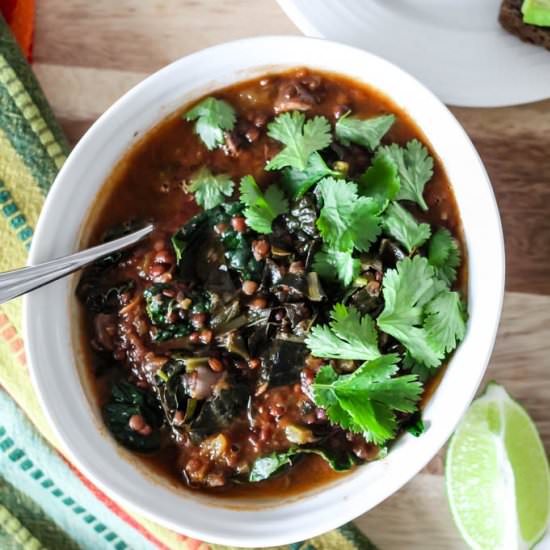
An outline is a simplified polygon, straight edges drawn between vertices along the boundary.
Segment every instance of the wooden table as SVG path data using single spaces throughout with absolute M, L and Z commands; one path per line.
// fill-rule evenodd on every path
M 44 0 L 38 2 L 34 68 L 49 100 L 71 142 L 75 143 L 98 116 L 120 96 L 149 73 L 181 56 L 219 42 L 260 34 L 301 34 L 273 0 L 202 0 Z M 452 109 L 475 143 L 489 171 L 502 216 L 506 240 L 507 270 L 506 298 L 500 331 L 487 377 L 503 383 L 515 397 L 522 401 L 537 423 L 548 452 L 550 448 L 550 242 L 550 100 L 523 106 L 495 109 Z M 381 549 L 452 549 L 465 547 L 453 525 L 446 503 L 443 478 L 443 455 L 442 451 L 421 473 L 395 495 L 356 521 Z

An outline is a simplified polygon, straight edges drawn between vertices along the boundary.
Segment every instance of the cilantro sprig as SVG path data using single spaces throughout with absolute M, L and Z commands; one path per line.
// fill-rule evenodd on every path
M 323 239 L 332 250 L 350 251 L 356 248 L 361 251 L 367 251 L 380 233 L 380 220 L 378 216 L 379 208 L 376 201 L 367 197 L 359 197 L 357 193 L 357 185 L 351 182 L 329 178 L 325 178 L 318 183 L 316 191 L 322 199 L 322 207 L 317 222 L 317 226 Z
M 374 159 L 371 165 L 359 179 L 359 194 L 376 199 L 380 206 L 380 210 L 384 210 L 389 202 L 395 198 L 400 190 L 400 183 L 397 166 L 387 155 L 377 155 Z
M 449 230 L 442 228 L 435 232 L 430 241 L 428 252 L 428 261 L 434 268 L 437 276 L 446 282 L 450 286 L 455 282 L 457 274 L 457 269 L 460 265 L 461 261 L 460 251 L 458 243 L 452 236 Z
M 395 436 L 398 424 L 395 411 L 409 413 L 415 411 L 422 392 L 422 385 L 417 381 L 417 376 L 412 374 L 397 376 L 399 357 L 395 354 L 389 354 L 364 363 L 353 374 L 339 376 L 331 366 L 325 366 L 320 369 L 312 386 L 315 403 L 325 409 L 330 420 L 345 429 L 362 434 L 367 440 L 380 445 Z
M 426 258 L 417 255 L 398 262 L 397 267 L 386 272 L 383 283 L 384 309 L 377 319 L 378 328 L 400 341 L 407 349 L 411 357 L 424 366 L 431 369 L 438 367 L 447 353 L 451 352 L 464 337 L 466 328 L 466 316 L 465 309 L 459 294 L 448 290 L 446 283 L 436 277 L 434 270 Z
M 277 185 L 273 184 L 268 187 L 264 194 L 260 189 L 252 176 L 249 175 L 242 178 L 240 184 L 240 200 L 246 207 L 244 211 L 245 218 L 248 226 L 259 233 L 268 234 L 272 232 L 272 222 L 278 216 L 288 211 L 288 201 L 281 190 Z
M 283 168 L 281 182 L 284 189 L 291 198 L 299 199 L 314 185 L 323 178 L 329 176 L 340 177 L 339 172 L 330 168 L 329 167 L 318 152 L 314 152 L 309 158 L 305 170 L 300 170 L 291 166 Z
M 316 253 L 314 257 L 313 268 L 322 278 L 329 280 L 338 281 L 346 286 L 350 285 L 355 278 L 359 275 L 360 267 L 360 260 L 353 257 L 350 251 L 341 251 L 329 248 L 325 245 L 321 250 Z
M 378 337 L 373 319 L 367 314 L 361 317 L 359 313 L 353 306 L 347 307 L 342 304 L 336 304 L 331 312 L 331 321 L 329 325 L 313 327 L 306 340 L 306 344 L 314 356 L 328 358 L 362 360 L 371 360 L 381 356 L 378 347 Z
M 445 290 L 436 296 L 426 307 L 426 313 L 425 328 L 427 335 L 427 339 L 431 346 L 439 352 L 443 354 L 451 352 L 464 337 L 466 328 L 466 315 L 465 308 L 458 293 L 453 291 Z
M 383 282 L 384 309 L 377 319 L 378 327 L 398 340 L 405 346 L 414 358 L 429 367 L 438 367 L 444 355 L 440 351 L 433 349 L 428 341 L 427 334 L 422 325 L 424 318 L 424 312 L 423 307 L 438 293 L 443 290 L 445 285 L 434 277 L 434 271 L 425 257 L 417 256 L 399 261 L 395 269 L 390 269 L 385 274 Z
M 196 121 L 194 130 L 199 136 L 209 150 L 212 150 L 224 143 L 224 132 L 232 130 L 234 127 L 236 119 L 236 113 L 232 106 L 224 100 L 220 100 L 213 97 L 208 97 L 184 114 L 185 121 Z
M 396 117 L 392 114 L 385 115 L 364 119 L 352 115 L 348 112 L 337 120 L 335 127 L 335 135 L 339 142 L 346 146 L 352 143 L 365 147 L 373 152 L 379 145 L 381 140 L 391 127 L 395 121 Z
M 424 244 L 429 238 L 431 234 L 431 229 L 428 223 L 418 223 L 412 215 L 397 202 L 392 202 L 387 208 L 384 213 L 382 224 L 384 230 L 406 247 L 408 252 L 411 252 Z
M 302 170 L 306 170 L 311 154 L 326 147 L 332 142 L 331 127 L 329 122 L 324 116 L 317 116 L 306 121 L 304 113 L 296 111 L 279 114 L 268 126 L 268 136 L 284 144 L 284 148 L 267 163 L 265 170 L 278 170 L 287 166 Z
M 196 202 L 206 210 L 213 208 L 224 202 L 225 198 L 233 194 L 234 184 L 229 175 L 223 174 L 214 175 L 207 167 L 202 167 L 193 174 L 190 180 L 190 184 L 186 188 L 188 192 L 194 193 Z
M 397 165 L 400 181 L 400 190 L 396 198 L 398 200 L 408 200 L 416 202 L 424 211 L 429 209 L 424 199 L 423 194 L 425 186 L 431 178 L 433 174 L 433 160 L 425 146 L 421 144 L 418 140 L 414 139 L 407 143 L 405 147 L 401 147 L 395 144 L 380 147 L 377 154 L 385 156 Z

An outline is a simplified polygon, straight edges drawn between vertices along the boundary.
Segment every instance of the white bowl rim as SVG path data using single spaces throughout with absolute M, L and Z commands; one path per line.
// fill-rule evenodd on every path
M 501 223 L 494 195 L 484 167 L 469 138 L 449 110 L 425 87 L 404 71 L 377 56 L 350 46 L 319 39 L 289 36 L 261 36 L 217 45 L 182 58 L 151 75 L 120 98 L 95 122 L 76 146 L 58 175 L 46 199 L 35 233 L 28 261 L 30 265 L 46 260 L 53 249 L 51 224 L 60 223 L 56 205 L 71 206 L 63 196 L 70 184 L 71 173 L 78 170 L 76 166 L 86 155 L 86 151 L 108 130 L 110 124 L 141 95 L 155 86 L 162 88 L 164 80 L 187 67 L 232 53 L 264 48 L 308 48 L 326 52 L 333 51 L 359 58 L 367 64 L 382 68 L 422 96 L 429 105 L 434 119 L 442 119 L 467 158 L 467 165 L 479 182 L 479 188 L 470 190 L 486 209 L 483 231 L 494 248 L 487 253 L 492 261 L 491 284 L 485 281 L 483 272 L 475 273 L 487 295 L 479 298 L 487 302 L 489 310 L 483 313 L 485 324 L 478 326 L 484 339 L 475 340 L 471 330 L 450 364 L 436 395 L 445 387 L 446 395 L 452 396 L 446 380 L 462 355 L 467 342 L 477 342 L 477 366 L 462 365 L 472 371 L 459 392 L 460 400 L 444 419 L 438 420 L 424 436 L 415 441 L 407 435 L 397 446 L 420 450 L 420 457 L 413 454 L 396 469 L 391 457 L 398 449 L 392 450 L 387 461 L 360 469 L 342 482 L 294 502 L 286 502 L 278 507 L 247 511 L 216 508 L 212 518 L 207 517 L 212 508 L 186 494 L 169 503 L 178 502 L 192 520 L 182 516 L 182 512 L 164 507 L 160 513 L 152 507 L 150 497 L 99 465 L 84 452 L 88 437 L 67 428 L 67 411 L 51 380 L 55 370 L 52 365 L 40 366 L 42 356 L 53 353 L 45 344 L 56 346 L 55 322 L 49 323 L 45 330 L 39 314 L 47 308 L 55 312 L 55 298 L 69 283 L 61 281 L 24 297 L 24 336 L 31 377 L 47 419 L 71 460 L 89 479 L 109 496 L 164 526 L 198 539 L 220 544 L 251 547 L 281 545 L 315 536 L 344 524 L 371 508 L 395 492 L 418 472 L 445 443 L 475 394 L 488 363 L 496 335 L 504 294 L 504 249 Z M 382 490 L 359 494 L 360 480 L 366 481 L 368 467 L 378 473 L 385 468 L 394 475 L 384 477 Z M 469 268 L 474 249 L 465 224 L 466 240 L 469 252 Z M 429 131 L 419 122 L 438 154 Z M 135 477 L 131 467 L 127 464 L 129 482 Z M 456 196 L 461 216 L 465 207 Z M 99 432 L 88 436 L 99 443 Z M 326 502 L 327 495 L 334 496 L 335 504 Z M 63 320 L 68 312 L 53 313 Z M 78 243 L 77 235 L 73 235 L 73 251 Z M 470 269 L 470 298 L 472 289 L 472 269 Z M 290 66 L 307 65 L 299 60 Z M 235 82 L 242 80 L 235 71 Z M 61 357 L 64 348 L 57 345 Z M 339 72 L 337 68 L 323 70 Z M 478 308 L 471 313 L 477 316 Z

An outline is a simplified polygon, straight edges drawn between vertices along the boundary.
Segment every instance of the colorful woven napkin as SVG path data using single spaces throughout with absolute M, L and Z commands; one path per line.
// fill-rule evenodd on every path
M 209 545 L 172 532 L 118 506 L 95 487 L 55 450 L 59 446 L 34 394 L 27 369 L 21 330 L 21 301 L 15 300 L 0 307 L 0 465 L 0 546 L 2 550 L 14 549 L 37 550 L 42 548 L 61 549 L 146 549 L 151 548 L 193 550 L 221 549 L 225 547 Z M 7 26 L 0 15 L 0 272 L 24 266 L 36 222 L 47 191 L 68 153 L 68 146 L 28 65 Z M 374 548 L 361 532 L 350 524 L 320 537 L 284 548 L 310 550 L 366 550 Z M 23 33 L 24 42 L 30 47 L 32 28 L 31 33 Z

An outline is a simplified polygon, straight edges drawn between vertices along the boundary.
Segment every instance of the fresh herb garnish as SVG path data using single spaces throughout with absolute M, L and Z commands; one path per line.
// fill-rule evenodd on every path
M 461 261 L 459 245 L 453 237 L 448 229 L 442 228 L 435 232 L 430 241 L 428 251 L 428 261 L 433 266 L 438 277 L 443 280 L 450 286 L 455 282 L 457 274 L 457 269 L 460 265 Z
M 326 326 L 317 325 L 312 328 L 308 337 L 305 342 L 314 356 L 327 358 L 361 360 L 371 360 L 381 356 L 378 347 L 378 337 L 373 319 L 367 314 L 361 317 L 359 313 L 353 306 L 347 307 L 342 304 L 336 304 L 331 312 L 331 322 Z
M 335 127 L 335 135 L 339 142 L 346 146 L 352 143 L 365 147 L 373 152 L 379 145 L 381 140 L 391 127 L 395 120 L 395 116 L 391 114 L 365 119 L 353 116 L 349 112 L 337 120 Z
M 408 200 L 416 202 L 424 211 L 429 209 L 424 199 L 423 194 L 426 183 L 430 180 L 433 174 L 433 160 L 425 146 L 415 139 L 407 143 L 405 147 L 401 147 L 396 144 L 381 147 L 377 154 L 385 156 L 395 163 L 398 169 L 400 180 L 400 190 L 396 198 L 399 200 Z
M 315 152 L 309 157 L 306 168 L 303 170 L 291 167 L 283 168 L 281 181 L 284 189 L 289 196 L 294 199 L 300 198 L 316 183 L 321 179 L 328 176 L 338 177 L 341 173 L 329 168 L 319 153 Z
M 426 429 L 425 423 L 423 421 L 420 411 L 414 413 L 411 418 L 407 421 L 403 427 L 409 433 L 415 437 L 418 437 L 424 433 Z
M 330 123 L 324 116 L 317 116 L 306 121 L 304 113 L 295 111 L 278 115 L 268 126 L 268 135 L 286 146 L 266 164 L 265 170 L 277 170 L 287 166 L 293 167 L 299 170 L 305 170 L 311 155 L 316 151 L 323 149 L 329 145 L 332 140 Z
M 429 367 L 438 367 L 444 355 L 432 347 L 428 341 L 426 330 L 422 326 L 424 318 L 424 306 L 438 294 L 444 288 L 444 284 L 435 278 L 434 271 L 425 257 L 415 256 L 411 259 L 407 258 L 397 263 L 396 269 L 386 271 L 383 281 L 383 294 L 385 302 L 384 309 L 377 319 L 378 328 L 401 342 L 415 359 Z
M 435 297 L 432 301 L 428 303 L 425 309 L 426 317 L 424 326 L 427 333 L 427 338 L 430 345 L 440 353 L 444 354 L 451 352 L 464 337 L 466 328 L 466 314 L 465 309 L 459 294 L 456 292 L 445 290 Z
M 186 187 L 188 192 L 194 193 L 195 201 L 206 210 L 211 209 L 223 203 L 227 198 L 233 194 L 234 184 L 229 175 L 223 174 L 214 175 L 208 168 L 203 166 L 191 176 L 190 184 Z
M 241 195 L 240 200 L 246 207 L 244 213 L 246 220 L 248 226 L 259 233 L 268 234 L 272 232 L 272 222 L 278 216 L 288 211 L 288 201 L 281 190 L 277 185 L 273 184 L 268 187 L 263 194 L 252 176 L 246 176 L 241 179 L 240 188 Z
M 209 150 L 212 150 L 224 143 L 224 132 L 232 130 L 235 124 L 236 116 L 235 110 L 228 102 L 211 97 L 208 97 L 202 101 L 186 113 L 183 117 L 188 121 L 196 121 L 194 130 L 199 136 Z
M 357 184 L 341 180 L 336 180 L 332 178 L 325 178 L 318 183 L 316 191 L 322 199 L 322 207 L 317 222 L 317 226 L 324 241 L 334 250 L 351 251 L 354 247 L 361 251 L 367 251 L 380 233 L 380 219 L 378 215 L 379 207 L 375 200 L 365 197 L 357 197 Z
M 406 412 L 414 412 L 423 389 L 414 374 L 395 376 L 399 369 L 397 365 L 399 358 L 396 354 L 389 354 L 365 363 L 349 375 L 338 375 L 331 366 L 325 366 L 320 369 L 312 386 L 316 405 L 324 407 L 330 420 L 343 428 L 356 433 L 362 433 L 366 440 L 379 444 L 382 444 L 395 436 L 398 424 L 395 411 Z
M 400 183 L 397 166 L 388 156 L 382 155 L 378 155 L 374 159 L 371 165 L 359 179 L 359 194 L 374 198 L 380 206 L 380 210 L 384 210 L 389 202 L 395 198 L 399 192 L 400 188 Z
M 346 286 L 350 285 L 353 280 L 358 276 L 360 269 L 360 263 L 359 259 L 353 257 L 350 251 L 343 252 L 324 246 L 320 251 L 316 253 L 314 257 L 313 268 L 322 278 L 329 280 L 335 280 Z
M 431 232 L 430 226 L 425 223 L 418 223 L 412 215 L 397 202 L 391 202 L 384 213 L 382 224 L 385 231 L 405 246 L 408 252 L 412 252 L 425 243 L 430 236 Z

